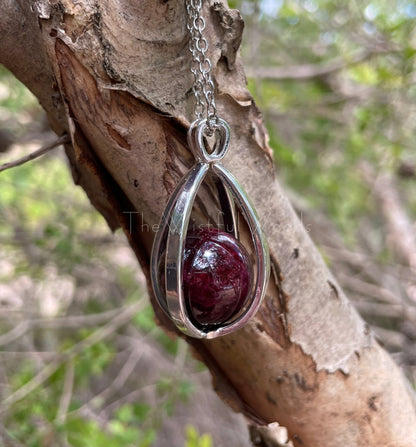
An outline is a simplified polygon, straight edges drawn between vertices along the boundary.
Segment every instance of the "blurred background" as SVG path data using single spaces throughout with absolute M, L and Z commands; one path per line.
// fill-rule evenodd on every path
M 210 390 L 209 376 L 204 367 L 192 358 L 185 343 L 169 339 L 154 323 L 142 274 L 121 232 L 112 235 L 100 215 L 91 207 L 82 190 L 74 185 L 61 147 L 39 159 L 0 173 L 0 444 L 6 446 L 143 447 L 147 446 L 192 447 L 251 446 L 243 418 L 231 413 Z M 351 300 L 414 385 L 416 380 L 416 159 L 414 140 L 416 125 L 416 2 L 406 0 L 344 1 L 324 0 L 231 0 L 229 5 L 240 10 L 246 22 L 242 51 L 250 89 L 264 115 L 274 153 L 277 173 L 302 221 Z M 14 160 L 55 140 L 35 98 L 4 69 L 0 66 L 0 164 Z

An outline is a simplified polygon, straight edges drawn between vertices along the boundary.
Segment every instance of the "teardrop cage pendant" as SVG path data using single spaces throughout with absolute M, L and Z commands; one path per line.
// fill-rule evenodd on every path
M 170 197 L 154 241 L 151 260 L 152 283 L 156 298 L 164 311 L 181 331 L 189 336 L 209 339 L 228 334 L 244 326 L 260 307 L 268 281 L 270 268 L 268 245 L 260 226 L 258 217 L 246 194 L 233 175 L 220 162 L 227 153 L 230 137 L 230 130 L 228 124 L 218 117 L 214 122 L 203 119 L 196 120 L 191 126 L 188 132 L 188 143 L 196 159 L 196 163 L 181 180 Z M 192 278 L 192 272 L 185 271 L 189 263 L 186 255 L 192 251 L 187 241 L 188 231 L 193 206 L 202 182 L 208 174 L 214 177 L 225 228 L 229 235 L 218 231 L 205 232 L 202 237 L 198 233 L 193 239 L 215 238 L 210 247 L 219 247 L 220 254 L 206 249 L 207 258 L 202 260 L 196 256 L 197 262 L 200 268 L 195 274 L 201 274 L 201 278 L 206 278 L 206 269 L 220 268 L 223 276 L 226 276 L 227 286 L 224 297 L 236 288 L 235 270 L 243 269 L 245 260 L 253 271 L 248 282 L 245 275 L 240 282 L 248 292 L 241 298 L 235 310 L 227 310 L 218 321 L 204 321 L 195 316 L 184 276 Z M 221 253 L 225 252 L 221 242 L 229 252 L 233 246 L 242 246 L 238 240 L 238 211 L 244 219 L 251 234 L 252 255 L 255 266 L 245 254 L 244 246 L 237 255 L 232 251 L 232 262 L 221 260 Z M 213 130 L 215 134 L 215 143 L 211 151 L 207 150 L 205 136 Z M 213 288 L 213 284 L 208 284 L 205 293 Z

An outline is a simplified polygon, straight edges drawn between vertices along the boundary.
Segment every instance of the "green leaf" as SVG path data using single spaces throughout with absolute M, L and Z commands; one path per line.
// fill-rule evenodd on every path
M 187 402 L 190 397 L 195 390 L 195 384 L 187 380 L 183 380 L 179 382 L 178 391 L 179 396 L 182 401 Z
M 204 434 L 200 436 L 197 428 L 190 424 L 185 426 L 185 436 L 186 440 L 185 443 L 185 447 L 213 447 L 213 443 L 212 438 L 209 434 Z

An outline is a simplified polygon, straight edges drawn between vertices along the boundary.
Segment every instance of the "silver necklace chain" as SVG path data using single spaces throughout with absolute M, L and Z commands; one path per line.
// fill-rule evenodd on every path
M 177 328 L 189 336 L 205 339 L 210 339 L 231 333 L 246 324 L 255 314 L 261 305 L 266 289 L 270 271 L 269 253 L 267 243 L 255 211 L 244 191 L 235 178 L 221 162 L 228 150 L 230 139 L 230 128 L 227 122 L 217 116 L 214 94 L 214 84 L 211 77 L 212 63 L 207 54 L 208 44 L 203 35 L 205 23 L 201 13 L 203 0 L 185 0 L 187 15 L 187 24 L 190 35 L 190 50 L 192 54 L 191 72 L 194 76 L 193 89 L 196 101 L 195 108 L 196 119 L 191 123 L 188 132 L 188 146 L 195 158 L 195 163 L 179 182 L 169 199 L 153 244 L 151 260 L 151 269 L 152 283 L 155 295 L 161 307 Z M 218 210 L 223 216 L 222 221 L 229 236 L 238 240 L 238 222 L 241 214 L 245 221 L 245 226 L 251 235 L 251 249 L 250 264 L 247 271 L 251 270 L 256 280 L 246 297 L 244 305 L 225 321 L 223 317 L 213 318 L 211 324 L 206 324 L 193 315 L 192 304 L 193 297 L 185 295 L 184 260 L 188 230 L 192 222 L 192 213 L 198 194 L 207 175 L 214 180 L 212 186 L 216 191 Z
M 194 113 L 198 121 L 206 118 L 208 127 L 211 131 L 213 124 L 218 123 L 218 118 L 214 95 L 215 87 L 211 77 L 212 64 L 206 53 L 208 49 L 208 43 L 203 34 L 206 24 L 202 14 L 202 0 L 185 0 L 187 12 L 187 27 L 191 36 L 189 47 L 192 54 L 191 72 L 194 76 L 193 90 L 196 102 L 195 103 Z

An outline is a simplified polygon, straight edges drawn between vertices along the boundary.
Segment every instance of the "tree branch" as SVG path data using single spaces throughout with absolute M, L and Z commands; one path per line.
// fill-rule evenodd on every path
M 257 423 L 278 422 L 288 428 L 289 436 L 296 447 L 342 445 L 353 447 L 388 445 L 410 447 L 416 444 L 416 416 L 413 395 L 391 358 L 376 342 L 330 273 L 276 180 L 272 157 L 260 113 L 246 88 L 241 62 L 237 57 L 233 70 L 226 64 L 223 45 L 211 45 L 207 54 L 212 62 L 217 92 L 216 104 L 232 130 L 230 149 L 224 164 L 240 179 L 256 207 L 269 241 L 273 272 L 262 308 L 250 323 L 237 332 L 215 340 L 186 339 L 211 370 L 217 390 L 230 405 Z M 6 18 L 16 25 L 30 19 L 51 67 L 63 109 L 49 103 L 45 105 L 49 115 L 63 113 L 64 119 L 55 120 L 59 133 L 68 132 L 73 143 L 67 150 L 75 180 L 86 190 L 92 202 L 113 226 L 122 226 L 149 280 L 149 255 L 154 237 L 152 226 L 158 224 L 169 196 L 183 174 L 195 161 L 185 141 L 193 103 L 187 92 L 191 86 L 190 59 L 183 1 L 158 2 L 143 0 L 139 9 L 135 3 L 116 0 L 78 0 L 76 8 L 71 0 L 61 0 L 57 9 L 51 0 L 38 0 L 33 11 L 26 7 L 18 21 L 12 13 L 15 2 L 7 2 L 0 18 L 0 29 L 11 27 Z M 203 2 L 209 42 L 222 42 L 232 22 L 220 19 L 228 10 L 215 9 L 213 1 Z M 52 83 L 49 78 L 31 76 L 27 81 L 49 99 Z M 5 64 L 16 72 L 28 66 L 33 70 L 32 56 L 22 44 L 18 67 L 11 61 Z M 10 37 L 6 31 L 0 40 L 0 56 L 7 59 L 16 39 L 16 33 Z M 158 307 L 152 297 L 158 318 L 167 331 L 173 332 L 172 324 Z M 9 403 L 26 395 L 27 388 L 9 398 Z M 131 211 L 138 219 L 131 226 L 125 211 Z M 216 208 L 208 204 L 204 219 Z M 250 234 L 241 234 L 250 241 Z
M 69 360 L 67 364 L 65 375 L 64 384 L 56 418 L 56 422 L 59 424 L 63 424 L 65 422 L 70 404 L 71 403 L 74 381 L 74 364 L 72 360 Z
M 380 204 L 380 208 L 387 227 L 388 238 L 392 248 L 401 259 L 416 273 L 416 234 L 412 223 L 408 216 L 399 194 L 397 187 L 391 175 L 381 175 L 376 177 L 373 186 L 373 191 L 376 201 Z
M 384 49 L 378 50 L 368 50 L 360 51 L 352 55 L 349 59 L 341 57 L 322 64 L 307 64 L 282 67 L 249 67 L 246 69 L 248 77 L 255 77 L 263 79 L 282 80 L 308 80 L 325 76 L 335 73 L 369 59 L 378 54 L 388 52 Z
M 22 321 L 7 333 L 0 335 L 0 347 L 11 343 L 18 339 L 31 330 L 38 329 L 58 329 L 69 328 L 92 327 L 102 324 L 115 317 L 120 313 L 120 309 L 113 309 L 95 314 L 81 315 L 74 315 L 62 317 L 57 317 L 52 319 L 48 318 L 36 318 Z
M 50 151 L 59 146 L 70 142 L 70 138 L 66 133 L 52 143 L 48 144 L 29 154 L 28 154 L 17 160 L 0 165 L 0 172 L 19 166 L 40 157 Z

